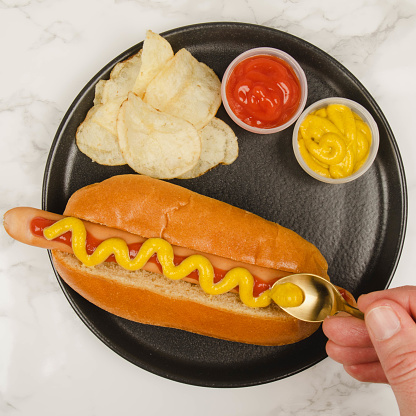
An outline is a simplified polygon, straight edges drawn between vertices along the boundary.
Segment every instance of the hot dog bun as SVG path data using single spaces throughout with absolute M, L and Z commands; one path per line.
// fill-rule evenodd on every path
M 317 248 L 292 231 L 240 209 L 166 182 L 139 175 L 122 175 L 85 187 L 74 193 L 68 202 L 64 214 L 129 232 L 146 238 L 160 237 L 172 244 L 250 264 L 281 270 L 290 273 L 308 272 L 327 277 L 327 263 Z M 105 263 L 92 269 L 85 267 L 72 255 L 54 250 L 53 259 L 56 269 L 69 286 L 100 308 L 127 319 L 148 324 L 177 328 L 196 333 L 233 341 L 262 345 L 283 345 L 299 341 L 311 335 L 320 325 L 302 322 L 288 315 L 274 304 L 266 308 L 250 308 L 241 303 L 237 294 L 229 293 L 218 296 L 209 296 L 197 285 L 183 281 L 175 282 L 157 274 L 144 271 L 129 272 L 114 264 Z
M 294 232 L 286 228 L 248 212 L 225 203 L 193 192 L 185 188 L 166 182 L 141 175 L 121 175 L 83 188 L 74 193 L 68 201 L 64 214 L 130 232 L 146 238 L 157 237 L 163 238 L 171 244 L 246 263 L 293 273 L 309 272 L 327 278 L 327 262 L 317 248 Z
M 309 336 L 318 329 L 319 325 L 300 321 L 283 312 L 277 305 L 273 304 L 266 308 L 250 308 L 241 303 L 238 294 L 228 293 L 218 296 L 210 296 L 204 293 L 199 285 L 183 281 L 172 281 L 160 275 L 142 270 L 130 272 L 114 264 L 107 263 L 97 266 L 93 269 L 84 266 L 71 254 L 53 250 L 54 264 L 59 274 L 68 285 L 92 303 L 109 312 L 124 318 L 141 323 L 180 329 L 199 334 L 237 342 L 261 345 L 282 345 L 297 342 Z

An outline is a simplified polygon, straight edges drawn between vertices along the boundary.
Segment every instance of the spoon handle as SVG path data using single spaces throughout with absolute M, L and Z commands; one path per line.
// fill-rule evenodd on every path
M 360 311 L 360 310 L 352 306 L 345 302 L 343 302 L 344 311 L 359 319 L 364 320 L 364 313 Z

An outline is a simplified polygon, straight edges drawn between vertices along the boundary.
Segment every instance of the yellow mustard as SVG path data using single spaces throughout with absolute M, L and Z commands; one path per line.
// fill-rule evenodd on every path
M 299 306 L 303 303 L 304 299 L 304 294 L 300 287 L 292 283 L 288 282 L 286 283 L 274 285 L 271 290 L 272 292 L 271 296 L 275 303 L 284 308 L 289 307 L 294 307 Z
M 309 167 L 314 171 L 324 177 L 337 179 L 349 176 L 361 168 L 368 156 L 372 140 L 371 131 L 368 125 L 355 113 L 347 106 L 339 104 L 331 104 L 306 116 L 299 129 L 298 138 L 298 144 L 301 155 Z
M 298 306 L 304 301 L 302 289 L 291 283 L 276 285 L 262 293 L 257 297 L 253 296 L 254 279 L 251 273 L 245 268 L 237 267 L 230 270 L 218 283 L 214 283 L 214 269 L 210 261 L 204 256 L 197 254 L 189 256 L 175 267 L 173 247 L 166 241 L 160 238 L 149 238 L 144 242 L 135 258 L 131 259 L 126 242 L 120 238 L 110 238 L 100 243 L 90 256 L 86 251 L 86 243 L 87 233 L 83 222 L 77 218 L 67 217 L 44 229 L 45 239 L 52 240 L 67 232 L 72 232 L 72 248 L 75 256 L 86 266 L 93 267 L 105 261 L 110 255 L 114 254 L 117 263 L 125 269 L 133 271 L 143 268 L 149 259 L 156 253 L 162 268 L 163 275 L 172 280 L 179 280 L 187 276 L 196 269 L 199 273 L 199 281 L 201 288 L 209 295 L 219 295 L 227 292 L 238 286 L 241 302 L 250 307 L 265 307 L 270 305 L 272 299 L 278 304 L 284 307 Z

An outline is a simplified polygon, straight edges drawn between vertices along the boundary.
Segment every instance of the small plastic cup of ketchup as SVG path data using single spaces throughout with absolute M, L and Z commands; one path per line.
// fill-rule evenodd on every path
M 297 61 L 285 52 L 274 48 L 262 47 L 246 51 L 233 60 L 224 73 L 221 88 L 222 101 L 227 112 L 234 122 L 241 127 L 251 132 L 259 134 L 269 134 L 281 131 L 293 124 L 303 111 L 307 100 L 308 90 L 306 77 L 303 70 Z

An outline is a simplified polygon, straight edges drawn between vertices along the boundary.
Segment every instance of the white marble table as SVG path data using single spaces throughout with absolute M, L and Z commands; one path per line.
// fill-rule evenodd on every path
M 406 171 L 409 196 L 409 217 L 406 241 L 400 263 L 392 283 L 392 287 L 415 283 L 416 222 L 414 214 L 416 199 L 415 129 L 416 99 L 416 2 L 412 0 L 352 0 L 340 3 L 329 0 L 215 0 L 211 1 L 179 0 L 103 0 L 2 0 L 0 4 L 0 127 L 1 216 L 9 208 L 18 205 L 40 207 L 43 172 L 49 149 L 58 125 L 75 96 L 97 71 L 121 52 L 144 39 L 146 28 L 159 32 L 195 23 L 222 21 L 235 21 L 260 24 L 288 32 L 304 39 L 332 55 L 359 78 L 381 107 L 393 130 L 402 155 Z M 399 414 L 390 386 L 359 383 L 347 375 L 339 364 L 327 359 L 301 373 L 286 379 L 260 386 L 236 389 L 210 389 L 180 384 L 151 374 L 133 365 L 116 355 L 91 333 L 76 315 L 63 295 L 54 275 L 46 252 L 10 241 L 1 226 L 0 233 L 0 414 L 7 416 L 150 414 L 195 415 L 328 415 L 393 416 Z

